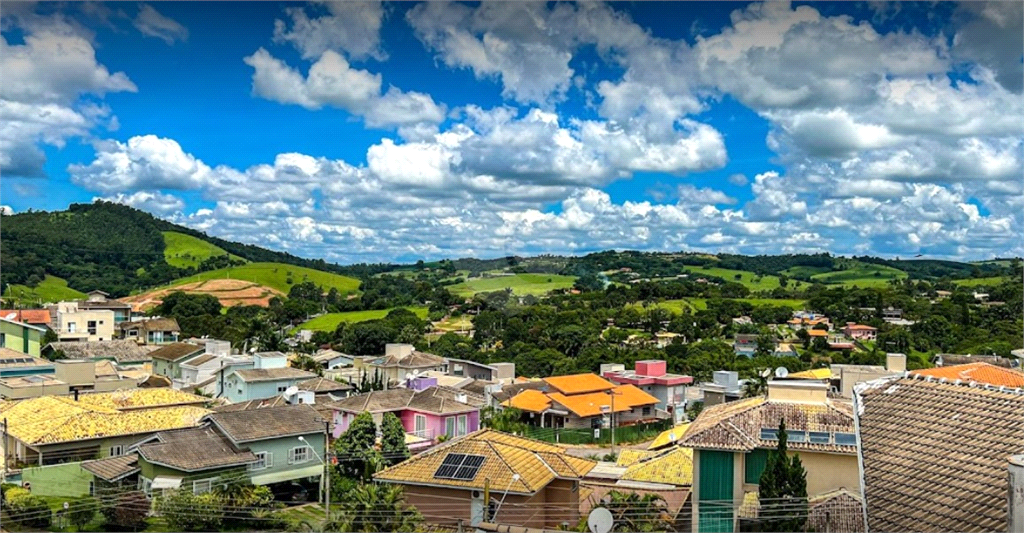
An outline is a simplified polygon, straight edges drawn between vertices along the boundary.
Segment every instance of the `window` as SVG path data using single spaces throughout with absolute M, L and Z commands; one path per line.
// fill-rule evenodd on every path
M 819 444 L 828 444 L 830 441 L 830 434 L 827 432 L 813 432 L 809 432 L 809 442 Z
M 123 445 L 117 445 L 110 447 L 108 455 L 112 457 L 114 456 L 118 456 L 123 455 Z
M 455 437 L 455 417 L 448 417 L 445 419 L 446 431 L 446 435 L 449 437 Z
M 458 436 L 462 436 L 467 434 L 468 430 L 468 415 L 459 415 L 458 418 Z
M 272 467 L 273 465 L 273 454 L 270 452 L 258 452 L 254 454 L 258 460 L 250 465 L 250 470 L 260 470 Z
M 144 491 L 147 496 L 151 496 L 151 490 L 152 480 L 140 476 L 139 481 L 139 488 Z
M 68 332 L 73 333 L 75 333 L 77 329 L 76 324 L 75 322 L 70 322 L 67 324 L 68 328 Z
M 210 492 L 212 489 L 212 483 L 217 478 L 210 478 L 206 479 L 193 481 L 193 490 L 194 494 L 201 494 Z
M 762 428 L 760 436 L 762 440 L 778 440 L 778 433 L 777 429 L 773 428 Z
M 289 452 L 289 464 L 299 464 L 307 462 L 311 460 L 311 449 L 307 446 L 292 448 Z
M 807 436 L 806 432 L 792 432 L 788 434 L 788 438 L 789 442 L 800 443 L 807 442 Z
M 286 391 L 288 387 L 284 386 L 280 386 L 276 388 L 278 393 L 282 393 Z
M 856 434 L 850 433 L 841 433 L 837 432 L 835 435 L 835 444 L 840 445 L 856 445 Z
M 2 333 L 0 333 L 0 347 L 6 347 L 6 334 Z
M 649 416 L 651 413 L 651 408 L 649 407 L 643 407 L 642 411 L 642 415 L 645 416 Z
M 88 333 L 91 335 L 95 335 L 97 331 L 97 325 L 96 321 L 88 321 L 87 324 Z
M 93 496 L 95 495 L 95 491 L 94 482 L 90 480 L 89 485 L 89 493 L 88 491 L 89 496 Z
M 415 434 L 421 437 L 428 438 L 424 435 L 426 428 L 426 416 L 419 414 L 414 414 Z

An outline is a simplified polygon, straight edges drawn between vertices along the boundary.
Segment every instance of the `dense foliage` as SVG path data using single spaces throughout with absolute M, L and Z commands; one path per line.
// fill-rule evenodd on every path
M 780 420 L 777 448 L 769 452 L 765 468 L 760 476 L 758 488 L 760 504 L 759 517 L 762 521 L 761 526 L 764 531 L 779 532 L 802 532 L 806 524 L 808 511 L 808 501 L 806 473 L 798 454 L 788 455 L 787 448 L 787 436 L 784 420 Z

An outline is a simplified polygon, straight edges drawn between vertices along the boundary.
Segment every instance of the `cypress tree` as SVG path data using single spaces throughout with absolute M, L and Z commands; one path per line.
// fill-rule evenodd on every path
M 798 532 L 803 530 L 807 520 L 807 495 L 806 472 L 798 455 L 788 457 L 788 435 L 785 428 L 785 421 L 780 419 L 777 448 L 769 452 L 765 468 L 759 480 L 760 517 L 762 521 L 762 531 L 779 532 Z

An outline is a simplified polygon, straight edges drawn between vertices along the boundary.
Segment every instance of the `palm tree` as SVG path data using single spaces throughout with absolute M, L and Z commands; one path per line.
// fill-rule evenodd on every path
M 346 500 L 342 505 L 342 511 L 325 525 L 324 531 L 346 531 L 371 533 L 384 532 L 413 532 L 424 518 L 415 508 L 406 504 L 402 488 L 394 485 L 362 484 L 355 487 L 347 493 Z M 326 525 L 333 525 L 332 521 L 344 527 L 337 529 L 328 529 Z
M 770 369 L 761 369 L 756 371 L 755 376 L 749 379 L 744 383 L 743 390 L 743 394 L 744 398 L 749 398 L 763 396 L 767 391 L 767 376 L 769 375 Z
M 613 516 L 615 532 L 640 532 L 673 531 L 674 529 L 670 520 L 665 500 L 657 494 L 646 494 L 642 496 L 634 492 L 627 493 L 616 491 L 610 491 L 606 498 L 606 506 Z

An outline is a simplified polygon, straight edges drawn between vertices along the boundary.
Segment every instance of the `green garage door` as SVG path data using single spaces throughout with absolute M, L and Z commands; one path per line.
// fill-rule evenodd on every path
M 698 533 L 733 533 L 733 514 L 732 501 L 734 484 L 733 469 L 734 464 L 733 453 L 728 452 L 701 450 L 699 454 L 699 518 Z

